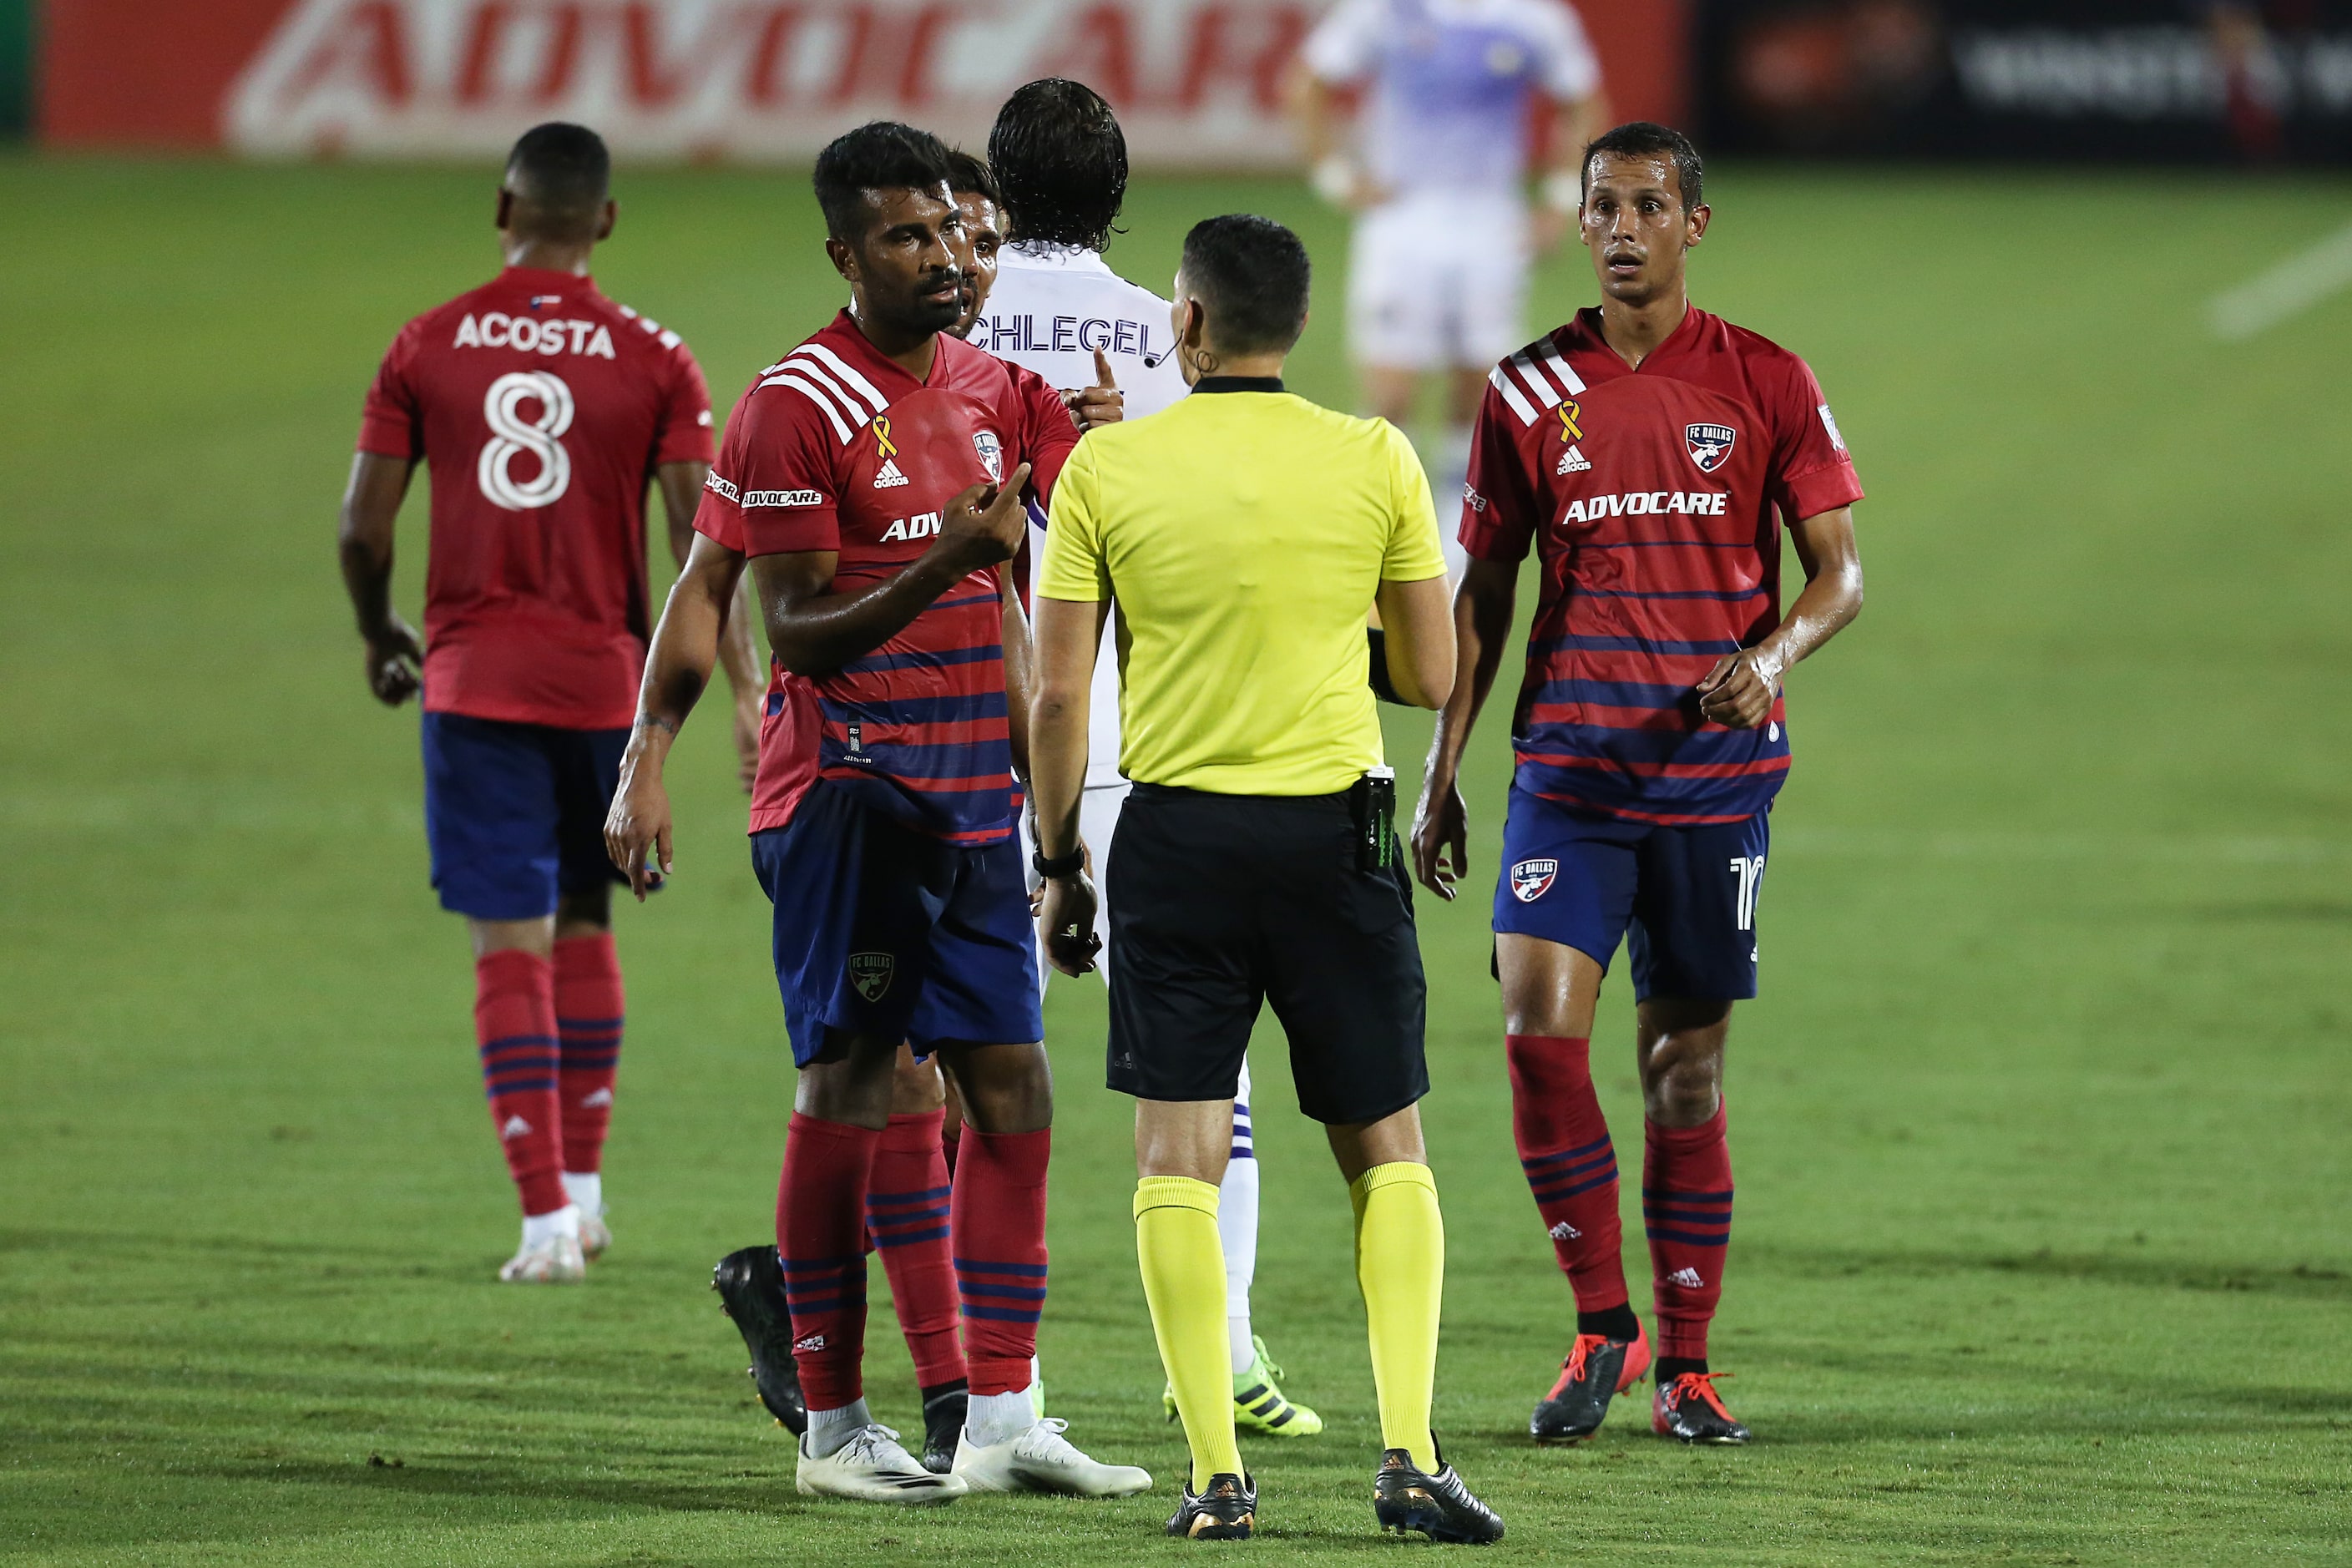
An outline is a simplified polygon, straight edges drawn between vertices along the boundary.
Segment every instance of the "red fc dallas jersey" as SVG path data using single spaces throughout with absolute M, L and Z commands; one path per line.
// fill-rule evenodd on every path
M 1782 701 L 1776 698 L 1765 725 L 1738 731 L 1702 720 L 1693 689 L 1719 658 L 1759 642 L 1780 623 L 1780 527 L 1860 500 L 1864 493 L 1829 407 L 1806 363 L 1765 338 L 1694 308 L 1671 337 L 1633 370 L 1601 340 L 1599 311 L 1588 308 L 1568 324 L 1502 362 L 1491 374 L 1475 431 L 1459 538 L 1473 557 L 1516 563 L 1536 542 L 1543 577 L 1514 725 L 1515 788 L 1569 805 L 1626 819 L 1675 825 L 1734 821 L 1768 810 L 1790 764 Z
M 1057 395 L 1039 377 L 942 333 L 929 380 L 919 381 L 875 350 L 846 311 L 756 379 L 736 405 L 696 520 L 697 530 L 746 555 L 836 551 L 835 593 L 848 593 L 896 574 L 922 554 L 939 532 L 945 503 L 971 484 L 994 480 L 1028 461 L 1035 495 L 1046 497 L 1078 435 Z M 751 816 L 752 833 L 784 825 L 818 778 L 856 792 L 864 801 L 911 828 L 962 845 L 997 842 L 1012 833 L 1014 814 L 998 580 L 990 569 L 968 575 L 882 646 L 820 678 L 797 677 L 773 662 Z
M 492 281 L 410 321 L 394 340 L 366 397 L 359 449 L 428 464 L 432 473 L 424 686 L 425 710 L 574 729 L 622 728 L 631 724 L 649 635 L 644 511 L 647 485 L 659 464 L 711 460 L 711 418 L 703 374 L 677 334 L 605 298 L 586 276 L 509 267 Z

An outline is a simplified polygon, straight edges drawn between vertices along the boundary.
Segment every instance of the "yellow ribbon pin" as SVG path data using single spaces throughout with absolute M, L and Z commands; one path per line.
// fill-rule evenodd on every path
M 1583 437 L 1578 421 L 1580 416 L 1580 406 L 1573 401 L 1563 401 L 1556 409 L 1563 428 L 1562 441 L 1567 442 L 1578 441 Z
M 887 416 L 877 416 L 871 423 L 877 439 L 878 454 L 886 459 L 894 458 L 897 448 L 889 436 L 889 422 Z

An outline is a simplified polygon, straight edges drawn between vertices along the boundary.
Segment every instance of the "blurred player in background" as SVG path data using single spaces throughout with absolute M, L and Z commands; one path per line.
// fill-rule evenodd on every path
M 753 866 L 773 905 L 772 957 L 799 1078 L 777 1199 L 777 1241 L 807 1423 L 797 1449 L 800 1491 L 898 1504 L 944 1502 L 971 1490 L 1129 1495 L 1151 1484 L 1142 1469 L 1096 1464 L 1037 1414 L 1032 1391 L 1035 1331 L 1046 1294 L 1045 1208 L 1052 1110 L 1034 942 L 1013 827 L 1016 779 L 1026 772 L 1027 622 L 1008 570 L 1025 535 L 1024 485 L 1048 491 L 1078 434 L 1050 386 L 948 334 L 964 311 L 961 232 L 948 151 L 926 132 L 877 121 L 837 138 L 818 158 L 814 178 L 831 261 L 851 289 L 851 307 L 761 374 L 739 401 L 694 524 L 700 534 L 657 630 L 605 840 L 638 892 L 669 867 L 672 825 L 660 770 L 673 739 L 707 683 L 716 632 L 748 562 L 774 655 L 751 826 Z M 905 1043 L 942 1057 L 967 1119 L 946 1228 L 959 1296 L 970 1396 L 950 1475 L 932 1474 L 870 1415 L 862 1384 L 869 1195 Z
M 971 342 L 1059 386 L 1082 427 L 1150 416 L 1182 398 L 1188 387 L 1173 355 L 1168 301 L 1114 273 L 1102 258 L 1123 203 L 1129 168 L 1124 134 L 1108 102 L 1078 81 L 1050 78 L 1025 84 L 1003 105 L 990 136 L 989 159 L 1011 226 L 988 307 L 971 332 Z M 1256 1264 L 1260 1179 L 1249 1117 L 1250 1079 L 1244 1060 L 1234 1108 L 1233 1147 L 1222 1183 L 1219 1221 L 1227 1276 L 1227 1323 L 1236 1419 L 1244 1428 L 1277 1436 L 1313 1436 L 1324 1426 L 1316 1411 L 1289 1401 L 1279 1384 L 1283 1373 L 1254 1331 L 1250 1300 Z M 1130 784 L 1121 774 L 1117 639 L 1105 638 L 1093 679 L 1087 767 L 1081 807 L 1083 838 L 1107 852 Z M 1032 561 L 1043 554 L 1045 517 L 1033 510 Z M 1171 1421 L 1177 1413 L 1173 1386 L 1163 1391 L 1163 1407 Z M 1108 910 L 1097 910 L 1097 936 L 1108 942 Z
M 1487 368 L 1520 342 L 1529 267 L 1572 229 L 1580 188 L 1577 153 L 1608 123 L 1599 66 L 1575 10 L 1563 0 L 1340 0 L 1306 41 L 1292 91 L 1304 149 L 1318 193 L 1358 214 L 1351 259 L 1348 327 L 1368 410 L 1409 428 L 1421 378 L 1444 375 L 1445 428 L 1433 486 L 1440 496 L 1459 494 Z M 1524 192 L 1530 144 L 1547 148 L 1550 160 L 1531 222 Z M 1342 140 L 1338 93 L 1360 91 L 1351 146 Z M 1449 569 L 1458 577 L 1464 561 L 1457 542 L 1447 542 Z
M 622 980 L 608 921 L 612 881 L 599 834 L 631 720 L 649 630 L 644 510 L 649 481 L 662 489 L 673 552 L 683 561 L 713 443 L 703 374 L 677 334 L 604 297 L 588 274 L 591 253 L 615 224 L 605 145 L 584 127 L 550 122 L 527 132 L 510 153 L 496 208 L 505 268 L 494 280 L 410 321 L 392 343 L 371 390 L 341 514 L 341 557 L 375 696 L 394 707 L 422 690 L 426 823 L 434 881 L 444 907 L 467 916 L 476 955 L 478 1037 L 491 1114 L 525 1213 L 521 1247 L 499 1273 L 505 1281 L 568 1281 L 609 1243 L 599 1174 L 624 1023 Z M 424 640 L 390 605 L 395 518 L 418 461 L 433 469 Z M 759 682 L 746 615 L 728 624 L 721 653 L 736 694 L 736 738 L 747 784 L 756 752 Z
M 1510 636 L 1519 564 L 1534 544 L 1542 572 L 1512 738 L 1516 761 L 1493 913 L 1517 1149 L 1538 1209 L 1578 1301 L 1577 1333 L 1559 1380 L 1529 1418 L 1538 1441 L 1587 1438 L 1652 1359 L 1622 1272 L 1617 1162 L 1590 1074 L 1589 1043 L 1599 988 L 1622 938 L 1630 945 L 1645 1124 L 1643 1198 L 1659 1327 L 1653 1427 L 1686 1443 L 1746 1443 L 1710 1381 L 1706 1335 L 1721 1293 L 1734 1196 L 1721 1087 L 1732 1003 L 1757 995 L 1757 914 L 1773 801 L 1790 765 L 1781 680 L 1858 614 L 1864 590 L 1850 509 L 1864 494 L 1828 404 L 1801 358 L 1687 301 L 1686 257 L 1708 227 L 1698 154 L 1678 132 L 1642 121 L 1613 129 L 1589 148 L 1581 228 L 1603 300 L 1495 367 L 1480 414 L 1460 532 L 1471 558 L 1454 604 L 1462 679 L 1442 712 L 1426 769 L 1412 846 L 1420 879 L 1446 899 L 1467 865 L 1459 761 Z M 1806 579 L 1784 618 L 1780 609 L 1783 526 Z

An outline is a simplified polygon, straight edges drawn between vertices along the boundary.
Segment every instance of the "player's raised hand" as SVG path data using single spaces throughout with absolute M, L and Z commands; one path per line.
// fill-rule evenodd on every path
M 942 510 L 940 536 L 932 549 L 949 553 L 965 574 L 1013 559 L 1025 538 L 1026 518 L 1021 501 L 1021 492 L 1032 469 L 1026 462 L 1015 467 L 999 485 L 972 485 L 953 498 Z
M 648 891 L 672 873 L 672 814 L 659 765 L 639 766 L 645 755 L 635 738 L 625 757 L 604 827 L 606 848 L 614 866 L 626 876 L 633 893 L 641 903 Z
M 365 674 L 371 690 L 380 701 L 397 708 L 421 690 L 421 668 L 425 655 L 424 646 L 414 627 L 394 613 L 381 634 L 369 638 L 365 645 Z
M 1091 386 L 1061 392 L 1061 398 L 1082 433 L 1109 424 L 1119 422 L 1123 417 L 1123 392 L 1118 388 L 1113 370 L 1104 349 L 1097 347 L 1093 352 L 1097 375 L 1097 382 Z
M 1416 879 L 1447 902 L 1456 898 L 1454 884 L 1467 871 L 1466 836 L 1466 809 L 1455 781 L 1427 778 L 1417 805 L 1410 840 Z
M 1764 722 L 1780 690 L 1781 670 L 1778 660 L 1757 647 L 1721 658 L 1695 687 L 1703 719 L 1735 729 L 1754 729 Z

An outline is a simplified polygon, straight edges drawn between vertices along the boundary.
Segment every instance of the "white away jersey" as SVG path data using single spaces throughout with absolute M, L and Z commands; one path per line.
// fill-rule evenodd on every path
M 1169 303 L 1151 292 L 1116 275 L 1096 251 L 1009 246 L 1000 253 L 997 280 L 968 341 L 1035 374 L 1058 390 L 1092 385 L 1097 378 L 1092 351 L 1102 347 L 1124 396 L 1124 418 L 1131 420 L 1157 412 L 1182 397 L 1188 389 L 1173 356 Z M 1120 734 L 1115 637 L 1106 634 L 1091 689 L 1087 787 L 1118 784 Z M 1044 516 L 1032 508 L 1031 573 L 1043 553 Z
M 1301 57 L 1316 77 L 1334 85 L 1361 83 L 1369 88 L 1360 120 L 1365 169 L 1376 181 L 1402 196 L 1423 191 L 1517 191 L 1525 175 L 1528 96 L 1537 90 L 1565 102 L 1587 98 L 1601 86 L 1600 66 L 1575 10 L 1563 0 L 1341 0 L 1308 37 Z

